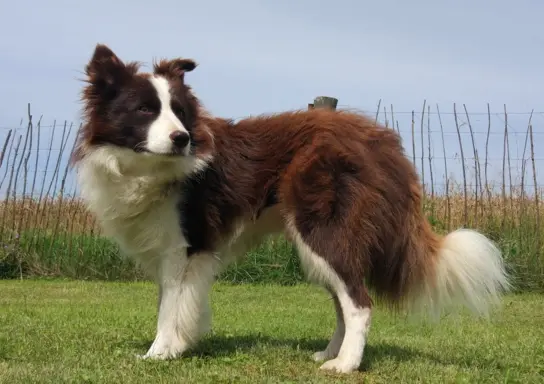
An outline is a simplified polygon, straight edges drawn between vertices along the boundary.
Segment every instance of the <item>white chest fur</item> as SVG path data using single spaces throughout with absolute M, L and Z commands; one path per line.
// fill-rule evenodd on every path
M 184 170 L 173 163 L 158 165 L 156 169 L 150 169 L 134 171 L 123 169 L 118 157 L 102 151 L 101 156 L 97 153 L 91 154 L 78 165 L 78 183 L 82 197 L 87 207 L 97 218 L 106 236 L 111 237 L 118 243 L 122 252 L 141 263 L 146 264 L 166 253 L 175 252 L 187 246 L 187 242 L 182 233 L 177 206 L 180 195 L 174 191 L 168 193 L 165 188 L 169 181 L 182 176 Z M 146 163 L 146 167 L 152 166 Z

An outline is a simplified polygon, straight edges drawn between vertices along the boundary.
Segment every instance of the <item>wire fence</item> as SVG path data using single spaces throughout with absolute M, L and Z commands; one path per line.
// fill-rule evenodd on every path
M 543 235 L 540 225 L 541 182 L 537 170 L 544 157 L 535 153 L 544 140 L 544 112 L 508 112 L 504 105 L 498 113 L 487 106 L 487 111 L 470 113 L 464 105 L 453 105 L 443 109 L 424 103 L 417 111 L 395 112 L 393 105 L 385 106 L 380 101 L 375 112 L 367 112 L 378 122 L 398 131 L 402 138 L 406 153 L 418 169 L 425 192 L 424 208 L 437 231 L 445 232 L 461 226 L 479 229 L 493 238 L 500 244 L 520 286 L 544 288 L 544 261 L 542 246 Z M 117 248 L 101 236 L 101 232 L 94 218 L 80 202 L 73 172 L 68 162 L 80 124 L 54 121 L 46 124 L 32 116 L 29 104 L 27 120 L 16 127 L 0 126 L 0 192 L 3 197 L 0 203 L 0 240 L 3 245 L 0 255 L 0 276 L 50 275 L 89 276 L 104 278 L 126 278 L 135 276 L 130 263 L 117 256 Z M 104 261 L 103 268 L 97 260 Z

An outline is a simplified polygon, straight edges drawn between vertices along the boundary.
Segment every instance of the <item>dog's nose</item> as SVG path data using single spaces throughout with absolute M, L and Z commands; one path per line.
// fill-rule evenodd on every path
M 189 133 L 179 130 L 172 132 L 169 136 L 171 140 L 176 147 L 181 148 L 185 147 L 188 143 L 190 139 Z

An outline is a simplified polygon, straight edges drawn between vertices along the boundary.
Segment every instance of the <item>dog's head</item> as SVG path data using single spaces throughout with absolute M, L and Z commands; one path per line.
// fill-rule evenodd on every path
M 199 125 L 200 111 L 199 102 L 184 81 L 185 74 L 193 70 L 197 65 L 193 60 L 185 59 L 162 60 L 153 64 L 153 73 L 138 73 L 139 65 L 133 61 L 125 63 L 107 46 L 98 44 L 85 69 L 87 86 L 83 90 L 84 115 L 87 121 L 81 133 L 82 144 L 87 149 L 107 147 L 131 157 L 137 155 L 156 158 L 173 159 L 194 156 L 194 146 L 202 139 L 196 131 Z

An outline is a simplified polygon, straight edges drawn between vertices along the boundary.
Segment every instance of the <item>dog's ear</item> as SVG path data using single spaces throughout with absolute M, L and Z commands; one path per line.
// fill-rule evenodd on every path
M 192 71 L 197 67 L 197 63 L 194 60 L 190 59 L 176 59 L 171 61 L 171 65 L 174 69 L 179 71 L 188 72 Z
M 86 66 L 87 81 L 94 87 L 97 92 L 102 94 L 106 93 L 109 94 L 122 84 L 127 79 L 137 71 L 137 67 L 135 63 L 130 63 L 127 65 L 107 46 L 103 44 L 97 44 L 91 59 Z
M 172 76 L 183 80 L 185 73 L 192 71 L 196 68 L 198 64 L 194 60 L 190 59 L 177 58 L 172 60 L 161 60 L 154 64 L 154 73 L 158 75 L 167 76 Z

